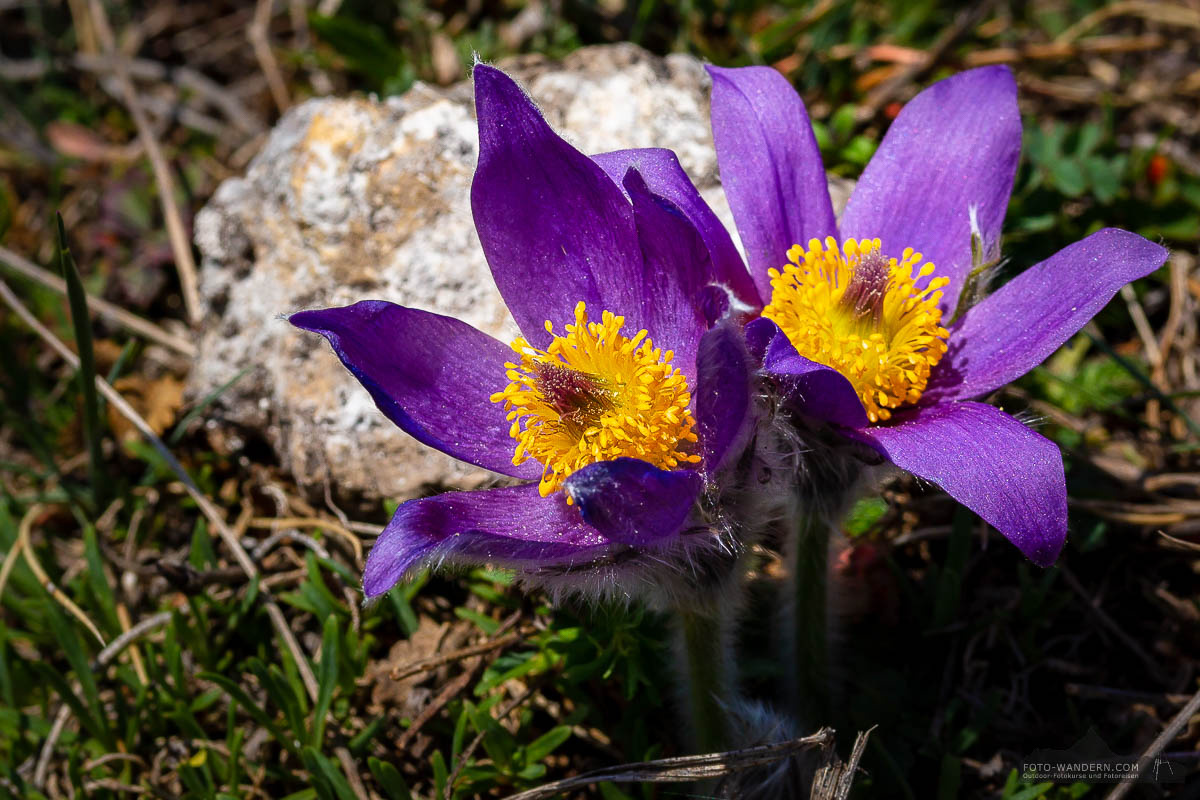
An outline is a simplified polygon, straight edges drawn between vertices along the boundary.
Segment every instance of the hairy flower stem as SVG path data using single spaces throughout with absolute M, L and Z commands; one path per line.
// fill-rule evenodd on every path
M 677 612 L 680 666 L 686 685 L 684 698 L 692 743 L 698 752 L 707 753 L 726 749 L 728 745 L 728 707 L 735 691 L 731 660 L 729 656 L 729 636 L 720 609 L 691 610 L 680 608 Z
M 802 728 L 815 730 L 818 726 L 831 724 L 829 620 L 828 583 L 830 524 L 822 514 L 798 509 L 792 521 L 794 527 L 791 539 L 789 582 L 786 595 L 790 603 L 791 626 L 792 668 L 786 678 L 786 688 Z

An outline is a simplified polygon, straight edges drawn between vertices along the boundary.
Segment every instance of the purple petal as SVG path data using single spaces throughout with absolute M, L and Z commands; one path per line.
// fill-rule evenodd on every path
M 632 209 L 619 187 L 593 162 L 554 133 L 531 101 L 506 74 L 480 63 L 473 69 L 480 142 L 479 160 L 472 186 L 472 209 L 479 237 L 499 290 L 527 340 L 542 348 L 551 340 L 543 325 L 549 319 L 557 330 L 574 319 L 574 307 L 581 300 L 597 320 L 604 309 L 627 318 L 634 332 L 645 326 L 641 311 L 643 294 L 641 261 Z
M 998 409 L 976 402 L 955 402 L 896 415 L 896 424 L 868 427 L 854 434 L 872 445 L 897 466 L 934 483 L 987 521 L 1039 566 L 1048 567 L 1057 559 L 1066 538 L 1067 515 L 1066 488 L 1062 459 L 1058 446 Z
M 712 274 L 708 251 L 698 233 L 686 216 L 669 201 L 652 193 L 638 172 L 631 167 L 623 180 L 633 206 L 643 262 L 642 284 L 645 288 L 642 315 L 655 346 L 674 351 L 674 363 L 692 382 L 695 378 L 696 347 L 707 325 L 701 299 Z M 626 335 L 632 336 L 637 328 L 626 328 Z
M 950 329 L 949 351 L 934 371 L 926 396 L 931 400 L 977 397 L 1008 383 L 1038 365 L 1100 311 L 1124 284 L 1144 276 L 1162 266 L 1168 254 L 1166 249 L 1132 233 L 1116 229 L 1103 229 L 1066 248 L 1013 279 L 969 311 Z
M 722 183 L 728 197 L 753 277 L 763 298 L 771 297 L 768 269 L 786 264 L 788 248 L 796 244 L 806 245 L 810 239 L 837 235 L 837 228 L 819 150 L 804 104 L 786 78 L 770 67 L 727 69 L 707 66 L 712 79 L 712 128 Z
M 579 509 L 582 519 L 609 540 L 636 546 L 648 545 L 679 532 L 687 520 L 703 486 L 701 476 L 693 470 L 681 469 L 670 471 L 659 469 L 640 459 L 623 457 L 614 460 L 595 463 L 573 472 L 565 481 L 564 488 Z
M 707 332 L 701 340 L 697 360 L 696 411 L 697 429 L 704 458 L 704 468 L 710 474 L 718 472 L 732 459 L 736 459 L 753 432 L 754 418 L 751 397 L 751 359 L 742 336 L 733 325 L 720 325 Z
M 477 491 L 447 493 L 402 504 L 372 548 L 364 571 L 363 586 L 367 598 L 385 593 L 416 565 L 444 560 L 454 563 L 477 564 L 487 563 L 518 567 L 582 564 L 604 553 L 611 542 L 581 520 L 578 509 L 567 504 L 561 492 L 542 498 L 534 484 Z
M 591 156 L 616 183 L 622 184 L 629 169 L 633 168 L 641 175 L 650 192 L 668 201 L 682 212 L 697 230 L 708 251 L 713 270 L 714 281 L 728 287 L 744 304 L 757 308 L 762 305 L 758 292 L 728 231 L 700 194 L 681 166 L 675 152 L 660 147 L 617 151 Z
M 951 278 L 941 305 L 948 313 L 954 309 L 964 279 L 972 267 L 969 209 L 974 206 L 985 247 L 998 241 L 1019 158 L 1021 131 L 1016 84 L 1008 67 L 996 66 L 969 70 L 929 86 L 902 109 L 857 183 L 840 222 L 843 238 L 881 239 L 884 251 L 898 257 L 904 248 L 911 247 L 936 266 L 935 275 Z
M 855 428 L 866 426 L 868 421 L 863 405 L 852 385 L 839 371 L 800 355 L 787 337 L 771 319 L 760 318 L 747 326 L 747 339 L 751 344 L 752 351 L 764 347 L 762 360 L 764 372 L 773 377 L 786 391 L 788 401 L 805 415 L 846 427 Z
M 533 462 L 514 467 L 512 460 L 516 445 L 509 435 L 503 407 L 490 401 L 490 395 L 507 385 L 504 364 L 515 355 L 508 346 L 456 319 L 381 301 L 363 301 L 350 306 L 300 312 L 288 318 L 294 326 L 326 336 L 341 361 L 370 393 L 379 409 L 398 426 L 419 441 L 459 459 L 502 474 L 528 479 L 540 477 L 541 467 Z

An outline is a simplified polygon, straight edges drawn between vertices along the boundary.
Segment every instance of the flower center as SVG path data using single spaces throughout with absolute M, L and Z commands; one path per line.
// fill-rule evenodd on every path
M 940 325 L 942 313 L 938 305 L 948 277 L 933 278 L 923 290 L 916 287 L 916 281 L 933 273 L 934 264 L 921 264 L 922 255 L 906 247 L 899 260 L 883 255 L 879 239 L 858 241 L 848 238 L 840 250 L 835 239 L 828 237 L 824 244 L 813 238 L 806 249 L 797 244 L 788 251 L 789 263 L 781 270 L 771 269 L 772 298 L 761 314 L 777 323 L 801 355 L 839 371 L 854 386 L 871 423 L 889 419 L 893 409 L 916 402 L 926 387 L 930 372 L 946 352 L 948 331 Z
M 665 470 L 700 461 L 700 456 L 683 451 L 698 438 L 693 429 L 695 422 L 688 408 L 691 398 L 685 376 L 669 364 L 674 353 L 654 348 L 644 329 L 630 339 L 620 333 L 625 318 L 604 310 L 601 322 L 589 322 L 584 302 L 577 303 L 574 324 L 565 325 L 565 335 L 555 335 L 550 320 L 544 325 L 553 338 L 544 351 L 532 347 L 522 336 L 511 343 L 521 362 L 505 364 L 510 385 L 490 398 L 494 402 L 503 402 L 516 444 L 513 463 L 519 466 L 531 457 L 545 466 L 538 490 L 544 497 L 557 490 L 572 472 L 593 463 L 625 456 L 638 458 Z

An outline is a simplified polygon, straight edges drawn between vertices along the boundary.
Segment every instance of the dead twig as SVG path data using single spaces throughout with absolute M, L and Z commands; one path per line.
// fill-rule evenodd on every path
M 835 734 L 832 729 L 824 728 L 814 734 L 780 743 L 718 753 L 662 759 L 598 769 L 578 776 L 553 782 L 538 788 L 509 796 L 506 800 L 542 800 L 560 795 L 568 791 L 603 782 L 648 783 L 670 783 L 694 781 L 720 777 L 778 761 L 803 750 L 829 747 Z
M 362 563 L 363 554 L 362 543 L 358 536 L 353 533 L 342 525 L 317 517 L 290 517 L 274 518 L 267 517 L 249 519 L 248 527 L 258 529 L 269 529 L 313 527 L 319 528 L 338 535 L 350 544 L 358 563 Z
M 175 201 L 175 188 L 170 169 L 144 110 L 129 73 L 126 59 L 119 56 L 114 36 L 102 3 L 98 0 L 89 0 L 90 17 L 103 51 L 112 59 L 114 73 L 127 108 L 143 143 L 154 173 L 167 230 L 179 277 L 184 304 L 189 322 L 197 324 L 201 316 L 196 266 L 180 213 Z
M 1004 47 L 974 51 L 965 55 L 964 64 L 969 67 L 1028 61 L 1063 60 L 1081 58 L 1084 54 L 1127 53 L 1159 50 L 1167 44 L 1165 38 L 1159 34 L 1148 34 L 1141 36 L 1097 36 L 1073 43 L 1057 43 L 1031 42 L 1018 47 Z
M 846 800 L 851 790 L 853 782 L 858 770 L 858 765 L 864 752 L 870 735 L 874 728 L 858 733 L 848 762 L 842 763 L 833 752 L 830 759 L 817 771 L 810 794 L 810 800 Z
M 195 357 L 197 350 L 193 342 L 168 332 L 159 326 L 101 298 L 88 295 L 86 299 L 89 311 L 96 315 L 104 317 L 119 325 L 190 358 Z M 0 246 L 0 263 L 4 263 L 14 271 L 60 294 L 66 295 L 66 285 L 63 279 L 40 267 L 7 248 Z
M 933 67 L 947 50 L 989 13 L 995 4 L 995 0 L 984 0 L 969 6 L 958 14 L 952 24 L 945 29 L 925 52 L 922 59 L 909 63 L 868 94 L 859 108 L 858 117 L 861 120 L 871 119 L 906 86 L 925 71 Z
M 273 7 L 273 0 L 258 0 L 252 22 L 246 30 L 246 36 L 254 51 L 257 60 L 267 80 L 269 89 L 276 106 L 281 114 L 289 108 L 291 103 L 287 87 L 269 43 L 268 33 Z
M 518 642 L 524 637 L 521 633 L 513 633 L 502 637 L 493 639 L 446 654 L 421 660 L 402 667 L 398 666 L 392 670 L 389 677 L 393 680 L 401 680 L 407 677 L 474 656 L 481 655 L 497 649 L 502 649 Z
M 1082 34 L 1108 19 L 1120 16 L 1134 16 L 1168 25 L 1183 27 L 1200 28 L 1200 11 L 1180 5 L 1140 0 L 1110 3 L 1087 15 L 1058 35 L 1055 40 L 1058 43 L 1071 43 Z
M 465 671 L 446 684 L 438 694 L 403 733 L 397 741 L 396 746 L 399 751 L 405 751 L 422 728 L 447 704 L 467 687 L 484 664 L 482 656 L 475 656 L 465 663 Z M 521 613 L 520 609 L 509 616 L 497 631 L 493 638 L 501 638 L 519 620 Z

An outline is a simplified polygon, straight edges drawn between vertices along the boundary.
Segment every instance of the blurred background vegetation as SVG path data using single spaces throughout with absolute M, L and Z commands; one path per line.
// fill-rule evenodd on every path
M 424 577 L 364 609 L 358 589 L 362 555 L 387 513 L 353 497 L 305 498 L 263 451 L 219 456 L 204 433 L 205 398 L 181 397 L 188 360 L 148 337 L 84 320 L 83 291 L 146 319 L 159 336 L 188 338 L 178 261 L 190 257 L 190 220 L 223 179 L 242 172 L 283 110 L 315 94 L 403 92 L 417 80 L 444 85 L 465 79 L 471 62 L 534 52 L 557 58 L 583 45 L 630 40 L 657 53 L 686 52 L 720 65 L 772 64 L 805 96 L 830 170 L 855 177 L 903 102 L 929 82 L 966 67 L 1007 62 L 1017 73 L 1027 134 L 1004 242 L 1010 275 L 1105 224 L 1132 229 L 1172 248 L 1171 264 L 1135 285 L 1043 366 L 999 395 L 1001 405 L 1022 412 L 1064 448 L 1072 502 L 1071 543 L 1060 567 L 1037 571 L 944 496 L 902 478 L 856 508 L 846 526 L 852 544 L 836 565 L 850 600 L 841 649 L 842 751 L 858 730 L 875 726 L 853 797 L 1100 798 L 1107 786 L 1024 784 L 1015 769 L 1034 748 L 1065 749 L 1093 726 L 1117 753 L 1141 752 L 1194 692 L 1200 644 L 1200 466 L 1196 242 L 1200 235 L 1200 3 L 1180 2 L 862 2 L 498 0 L 102 3 L 98 0 L 0 0 L 0 270 L 7 304 L 0 312 L 0 602 L 0 791 L 16 797 L 363 798 L 498 797 L 597 767 L 679 754 L 662 620 L 641 610 L 556 607 L 509 589 L 507 575 L 482 570 L 454 579 Z M 168 445 L 156 450 L 91 386 L 96 374 L 115 386 Z M 744 663 L 754 691 L 765 692 L 780 668 L 751 629 Z M 602 784 L 570 797 L 672 797 L 685 788 Z M 1166 750 L 1194 772 L 1200 735 L 1193 723 Z M 765 606 L 774 564 L 764 553 L 757 602 Z M 46 343 L 55 336 L 83 361 L 79 371 Z M 40 267 L 65 277 L 74 302 L 50 286 Z M 173 184 L 167 206 L 154 158 Z M 181 209 L 174 244 L 165 207 Z M 1194 777 L 1173 796 L 1200 797 Z M 39 336 L 17 306 L 48 328 Z

